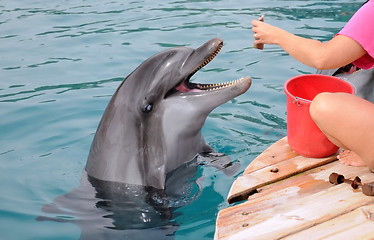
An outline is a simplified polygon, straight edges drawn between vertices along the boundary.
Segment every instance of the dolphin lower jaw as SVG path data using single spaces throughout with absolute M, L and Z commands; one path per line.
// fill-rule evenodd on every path
M 231 87 L 242 81 L 246 80 L 246 78 L 243 78 L 239 79 L 223 83 L 212 84 L 192 83 L 187 80 L 183 81 L 173 89 L 177 90 L 179 92 L 183 93 L 187 93 L 192 92 L 190 93 L 209 91 L 215 91 L 220 90 Z
M 244 93 L 250 88 L 252 81 L 250 77 L 245 77 L 240 79 L 225 83 L 211 84 L 203 84 L 198 88 L 187 90 L 173 94 L 173 98 L 186 99 L 183 101 L 187 101 L 184 106 L 187 104 L 196 106 L 200 105 L 199 109 L 200 114 L 204 114 L 207 116 L 213 109 L 226 102 Z
M 251 77 L 245 77 L 240 79 L 226 83 L 214 84 L 202 84 L 194 89 L 181 91 L 174 94 L 164 101 L 166 105 L 163 107 L 168 110 L 165 111 L 166 119 L 172 119 L 173 122 L 184 123 L 186 131 L 179 131 L 178 127 L 174 129 L 175 124 L 173 124 L 167 120 L 162 124 L 166 134 L 165 136 L 166 146 L 173 146 L 171 149 L 167 147 L 166 152 L 168 152 L 166 172 L 170 172 L 182 164 L 191 161 L 199 154 L 213 152 L 212 148 L 206 144 L 201 133 L 201 129 L 205 122 L 207 117 L 215 108 L 247 91 L 251 85 Z M 184 143 L 188 142 L 188 144 L 178 145 L 178 139 L 183 139 Z M 188 89 L 187 85 L 179 88 Z

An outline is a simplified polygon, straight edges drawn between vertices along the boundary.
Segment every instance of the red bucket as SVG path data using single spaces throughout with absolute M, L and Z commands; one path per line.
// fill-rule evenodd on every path
M 352 94 L 355 92 L 354 88 L 351 84 L 336 77 L 314 74 L 308 74 L 295 77 L 288 80 L 284 85 L 284 90 L 287 96 L 287 126 L 288 142 L 293 151 L 306 157 L 319 158 L 325 157 L 335 153 L 338 149 L 338 147 L 328 140 L 311 118 L 309 111 L 309 106 L 316 95 L 322 92 L 344 92 Z

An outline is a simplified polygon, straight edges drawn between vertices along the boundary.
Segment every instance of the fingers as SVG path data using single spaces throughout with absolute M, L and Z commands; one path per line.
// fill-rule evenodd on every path
M 260 44 L 262 44 L 260 37 L 260 36 L 255 30 L 253 36 L 253 37 L 255 41 L 254 42 L 254 47 L 257 48 L 261 49 L 264 47 Z
M 252 20 L 252 26 L 253 24 L 252 30 L 254 34 L 253 33 L 254 43 L 254 48 L 263 49 L 263 43 L 264 43 L 261 38 L 262 34 L 262 27 L 264 23 L 263 20 L 263 16 L 262 16 L 257 20 Z
M 259 40 L 261 35 L 259 32 L 260 32 L 260 29 L 257 27 L 253 27 L 252 30 L 254 34 L 253 33 L 253 37 L 255 40 Z
M 258 32 L 262 31 L 261 30 L 261 24 L 265 24 L 264 23 L 258 20 L 253 20 L 252 22 L 253 28 L 252 26 L 252 30 L 254 33 L 254 37 L 255 39 L 259 39 L 260 36 L 259 36 Z
M 251 22 L 253 26 L 257 26 L 262 24 L 263 23 L 265 22 L 261 21 L 260 21 L 256 19 L 255 20 L 251 20 L 253 21 Z
M 257 39 L 258 41 L 259 37 L 257 33 L 258 29 L 257 26 L 257 22 L 261 22 L 257 20 L 253 20 L 252 23 L 253 25 L 252 30 L 254 34 L 253 37 L 256 41 Z
M 261 42 L 261 40 L 257 33 L 256 32 L 253 36 L 255 40 L 253 44 L 253 47 L 258 49 L 263 50 L 264 46 L 263 42 Z

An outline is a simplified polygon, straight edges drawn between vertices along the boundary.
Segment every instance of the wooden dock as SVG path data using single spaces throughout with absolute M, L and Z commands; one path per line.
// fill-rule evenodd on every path
M 227 199 L 230 203 L 241 202 L 220 211 L 217 217 L 216 225 L 215 240 L 270 239 L 374 239 L 374 197 L 363 195 L 361 188 L 353 189 L 348 183 L 342 183 L 338 185 L 334 185 L 329 182 L 329 175 L 334 172 L 342 175 L 347 179 L 353 179 L 357 176 L 361 177 L 362 183 L 369 183 L 374 182 L 374 174 L 367 167 L 351 167 L 341 164 L 334 155 L 324 158 L 307 158 L 294 153 L 287 143 L 287 136 L 272 145 L 254 160 L 247 168 L 242 175 L 236 179 L 231 188 Z

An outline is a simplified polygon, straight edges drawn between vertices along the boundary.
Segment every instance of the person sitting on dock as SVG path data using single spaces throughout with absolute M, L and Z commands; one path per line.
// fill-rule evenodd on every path
M 351 63 L 357 67 L 363 69 L 370 69 L 374 67 L 374 0 L 369 0 L 360 8 L 337 35 L 327 42 L 322 42 L 297 36 L 282 29 L 263 22 L 258 20 L 252 21 L 255 44 L 273 44 L 278 45 L 295 59 L 308 66 L 321 70 L 339 68 Z M 313 99 L 310 108 L 310 113 L 313 120 L 330 141 L 341 148 L 338 155 L 338 159 L 344 164 L 354 166 L 366 166 L 374 171 L 374 104 L 359 97 L 354 95 L 343 93 L 321 93 Z

